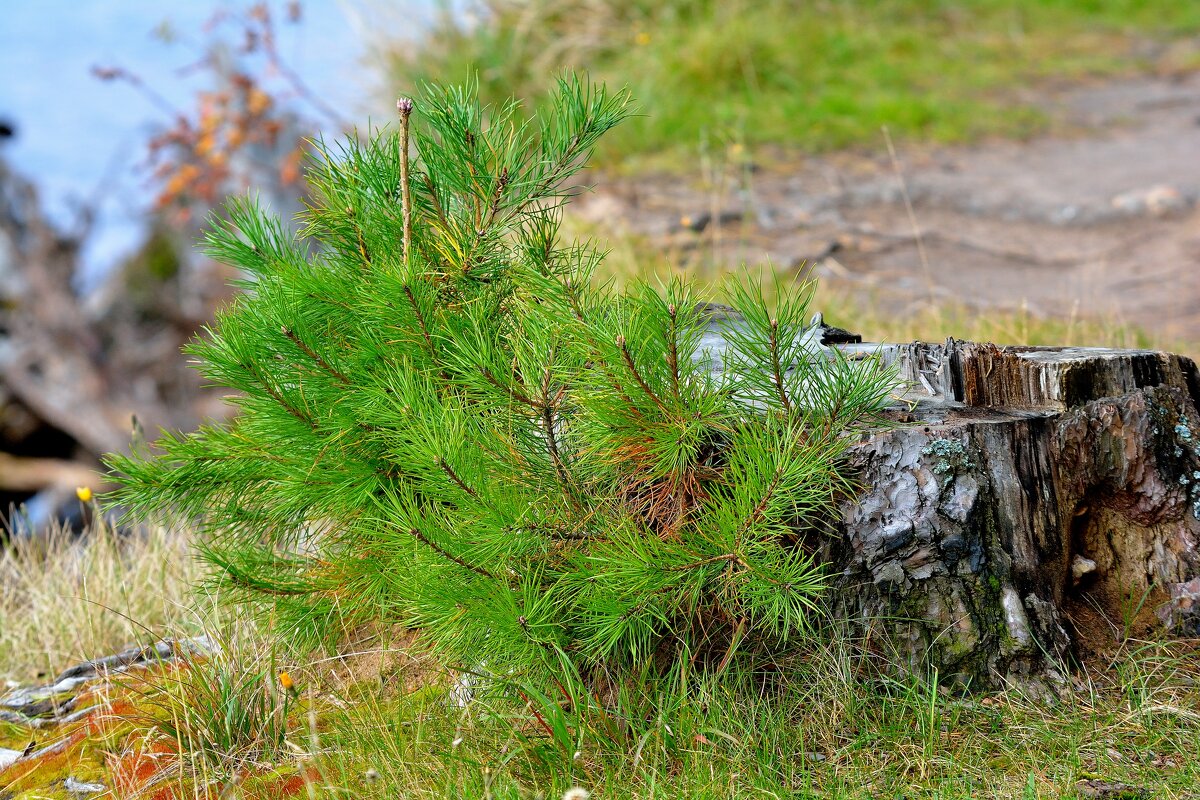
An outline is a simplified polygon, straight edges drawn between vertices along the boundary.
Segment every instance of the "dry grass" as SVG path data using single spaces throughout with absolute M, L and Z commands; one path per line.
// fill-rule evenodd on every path
M 932 798 L 1076 796 L 1079 780 L 1124 782 L 1169 798 L 1195 798 L 1200 779 L 1200 642 L 1128 642 L 1108 661 L 1078 675 L 1078 685 L 1053 706 L 1017 691 L 963 698 L 943 693 L 937 684 L 865 658 L 849 633 L 833 634 L 788 664 L 789 680 L 770 693 L 755 693 L 752 679 L 719 681 L 673 702 L 638 740 L 619 748 L 585 728 L 577 731 L 579 758 L 558 751 L 541 733 L 527 707 L 481 699 L 462 708 L 448 696 L 451 679 L 419 656 L 407 633 L 386 629 L 350 646 L 355 655 L 286 663 L 289 638 L 231 620 L 194 593 L 204 567 L 194 559 L 192 535 L 158 529 L 122 533 L 100 524 L 81 537 L 59 530 L 38 538 L 16 539 L 0 552 L 0 677 L 27 682 L 87 657 L 112 653 L 133 642 L 213 631 L 228 655 L 146 688 L 143 722 L 185 757 L 171 761 L 181 796 L 198 796 L 250 767 L 267 772 L 239 789 L 243 797 L 280 797 L 280 774 L 290 778 L 298 794 L 314 797 L 556 797 L 573 784 L 584 784 L 603 796 L 653 798 L 756 796 L 769 797 L 927 797 Z M 832 321 L 849 323 L 872 337 L 896 341 L 952 335 L 1009 342 L 1072 342 L 1129 346 L 1163 345 L 1124 327 L 1078 319 L 1040 320 L 1027 313 L 982 315 L 951 306 L 917 308 L 902 317 L 887 314 L 858 297 L 823 289 L 818 302 Z M 648 275 L 636 244 L 616 242 L 613 263 L 630 277 Z M 289 703 L 276 682 L 283 668 L 296 678 L 296 703 Z M 638 707 L 628 718 L 650 719 Z
M 0 551 L 0 678 L 28 682 L 86 658 L 110 654 L 130 645 L 172 635 L 189 635 L 200 627 L 194 608 L 194 593 L 202 568 L 193 555 L 191 536 L 158 528 L 120 533 L 100 522 L 82 536 L 57 528 L 32 537 L 16 537 Z

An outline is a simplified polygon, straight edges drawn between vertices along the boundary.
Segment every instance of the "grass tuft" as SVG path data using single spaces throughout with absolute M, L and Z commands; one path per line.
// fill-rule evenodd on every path
M 786 659 L 749 671 L 737 666 L 719 679 L 693 681 L 668 704 L 635 683 L 610 689 L 608 714 L 567 732 L 567 751 L 532 713 L 553 721 L 549 706 L 514 704 L 476 690 L 465 703 L 456 676 L 438 671 L 411 633 L 389 630 L 342 647 L 346 655 L 307 660 L 302 669 L 289 669 L 293 694 L 284 689 L 275 657 L 287 636 L 219 622 L 206 610 L 211 598 L 189 596 L 196 568 L 186 556 L 189 538 L 156 530 L 134 536 L 98 529 L 83 539 L 60 533 L 46 540 L 18 540 L 2 556 L 4 667 L 13 675 L 57 670 L 80 658 L 106 654 L 150 635 L 192 635 L 201 628 L 226 631 L 218 654 L 178 670 L 153 670 L 126 678 L 134 708 L 120 713 L 136 729 L 132 738 L 97 740 L 96 747 L 111 748 L 116 766 L 109 783 L 124 797 L 171 790 L 178 797 L 308 798 L 559 798 L 578 787 L 598 797 L 658 798 L 777 797 L 869 798 L 1072 797 L 1080 780 L 1125 783 L 1166 798 L 1191 798 L 1200 782 L 1200 641 L 1126 641 L 1107 660 L 1084 665 L 1059 701 L 1011 691 L 965 697 L 943 690 L 936 676 L 910 676 L 843 630 L 832 629 Z M 637 737 L 621 739 L 621 719 L 639 721 Z M 45 790 L 22 790 L 16 797 L 46 797 Z
M 184 785 L 236 784 L 248 775 L 266 772 L 293 761 L 295 751 L 288 747 L 289 728 L 300 694 L 290 674 L 279 669 L 263 638 L 242 634 L 225 640 L 205 656 L 189 659 L 174 669 L 131 681 L 131 692 L 140 695 L 128 720 L 147 731 L 152 740 L 165 741 L 170 752 L 178 756 L 175 766 Z
M 565 758 L 547 758 L 550 746 L 527 713 L 479 700 L 462 707 L 451 700 L 444 680 L 414 693 L 377 695 L 367 701 L 349 703 L 322 720 L 322 747 L 316 763 L 329 797 L 558 797 L 575 785 L 602 797 L 691 798 L 758 796 L 784 798 L 897 796 L 946 799 L 980 797 L 1072 797 L 1079 781 L 1100 780 L 1145 788 L 1160 797 L 1187 797 L 1200 778 L 1195 742 L 1200 740 L 1200 665 L 1196 643 L 1129 642 L 1114 658 L 1113 668 L 1079 674 L 1076 685 L 1053 703 L 1017 690 L 963 698 L 943 690 L 935 676 L 906 677 L 887 661 L 869 653 L 844 631 L 834 631 L 824 643 L 757 673 L 733 672 L 719 681 L 702 682 L 666 708 L 638 739 L 615 749 L 593 730 L 578 731 L 579 749 Z M 632 712 L 637 705 L 624 698 L 615 714 Z

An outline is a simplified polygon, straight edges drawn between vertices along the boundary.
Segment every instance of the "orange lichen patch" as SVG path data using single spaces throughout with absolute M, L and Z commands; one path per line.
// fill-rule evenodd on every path
M 64 784 L 68 777 L 84 782 L 104 784 L 112 797 L 146 800 L 178 800 L 182 798 L 219 797 L 221 787 L 192 786 L 191 775 L 175 741 L 158 730 L 166 712 L 161 703 L 164 682 L 185 679 L 193 664 L 177 662 L 103 676 L 78 689 L 75 697 L 65 696 L 72 704 L 59 712 L 77 717 L 55 724 L 51 716 L 44 717 L 39 729 L 16 723 L 0 723 L 0 747 L 20 751 L 28 748 L 32 753 L 0 772 L 0 798 L 6 800 L 71 800 Z M 269 800 L 307 797 L 312 785 L 321 781 L 313 769 L 300 774 L 282 764 L 276 769 L 240 775 L 239 796 Z M 302 683 L 294 678 L 291 697 Z
M 138 743 L 121 754 L 111 754 L 108 760 L 109 770 L 112 776 L 115 789 L 133 792 L 144 789 L 147 784 L 160 777 L 166 767 L 179 757 L 177 753 L 167 740 Z
M 97 709 L 95 713 L 86 717 L 86 721 L 90 735 L 100 735 L 110 732 L 117 726 L 129 724 L 129 720 L 136 712 L 135 706 L 127 699 L 121 698 L 112 701 L 105 707 Z
M 76 705 L 91 712 L 69 723 L 50 728 L 29 729 L 18 725 L 7 725 L 3 736 L 5 746 L 15 749 L 28 749 L 33 752 L 0 772 L 0 792 L 17 798 L 26 792 L 36 792 L 38 797 L 45 797 L 52 786 L 60 785 L 68 776 L 80 780 L 98 780 L 108 785 L 108 771 L 105 761 L 106 751 L 112 742 L 122 739 L 133 730 L 128 721 L 113 712 L 132 707 L 126 700 L 109 701 L 103 692 L 88 688 L 82 692 Z
M 302 793 L 305 789 L 309 781 L 306 780 L 304 775 L 297 774 L 275 782 L 268 787 L 263 787 L 266 791 L 263 796 L 288 797 L 296 796 Z
M 307 796 L 310 785 L 320 785 L 321 775 L 316 768 L 311 766 L 299 772 L 288 775 L 267 775 L 246 780 L 242 785 L 242 796 L 250 800 L 276 800 L 280 798 L 303 797 Z
M 109 784 L 108 751 L 112 745 L 127 737 L 134 729 L 128 722 L 105 709 L 98 709 L 94 713 L 52 732 L 43 729 L 25 734 L 36 737 L 37 743 L 31 755 L 15 763 L 0 774 L 0 789 L 19 795 L 23 791 L 43 790 L 69 776 L 78 780 L 93 779 Z

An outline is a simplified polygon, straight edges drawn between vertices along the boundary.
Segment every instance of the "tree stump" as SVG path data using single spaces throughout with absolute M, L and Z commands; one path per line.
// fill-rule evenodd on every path
M 852 452 L 864 491 L 844 504 L 839 536 L 830 539 L 825 556 L 839 573 L 831 596 L 834 611 L 864 628 L 868 640 L 919 670 L 936 669 L 943 683 L 991 689 L 1012 683 L 1051 688 L 1064 685 L 1071 663 L 1104 652 L 1122 639 L 1164 629 L 1183 636 L 1200 636 L 1200 378 L 1191 358 L 1151 351 L 1078 348 L 1008 347 L 948 340 L 945 344 L 841 345 L 851 357 L 878 352 L 899 368 L 907 389 L 890 415 L 896 426 L 866 435 Z

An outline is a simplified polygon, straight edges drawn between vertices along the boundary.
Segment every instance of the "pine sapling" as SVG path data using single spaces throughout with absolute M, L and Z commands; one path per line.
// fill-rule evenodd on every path
M 171 516 L 204 530 L 204 550 L 229 598 L 277 614 L 299 643 L 326 640 L 345 626 L 380 619 L 419 628 L 448 665 L 496 675 L 497 684 L 574 706 L 602 676 L 723 669 L 742 654 L 776 652 L 810 629 L 826 579 L 811 537 L 850 485 L 840 462 L 853 432 L 880 411 L 895 377 L 871 360 L 851 362 L 804 336 L 810 289 L 777 287 L 773 305 L 753 279 L 735 281 L 726 298 L 740 313 L 714 316 L 686 282 L 617 292 L 599 277 L 603 255 L 586 244 L 560 242 L 561 205 L 578 189 L 572 182 L 600 137 L 629 114 L 629 97 L 565 77 L 545 114 L 526 120 L 516 103 L 481 108 L 472 87 L 428 87 L 417 101 L 401 100 L 399 128 L 323 148 L 308 169 L 312 198 L 297 235 L 251 200 L 233 200 L 207 236 L 207 253 L 246 272 L 245 293 L 188 349 L 209 381 L 231 388 L 239 414 L 228 423 L 162 436 L 155 451 L 109 457 L 120 488 L 113 499 L 136 518 Z

